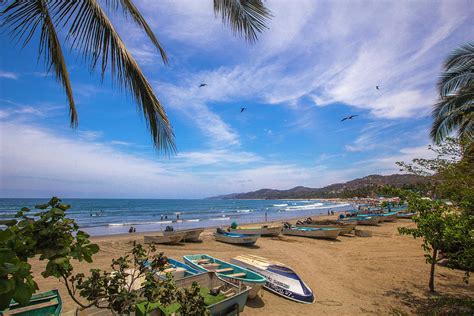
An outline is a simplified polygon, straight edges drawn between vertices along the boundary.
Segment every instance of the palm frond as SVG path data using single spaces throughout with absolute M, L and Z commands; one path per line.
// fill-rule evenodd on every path
M 136 62 L 127 49 L 108 18 L 96 0 L 85 0 L 81 1 L 57 1 L 54 6 L 55 13 L 54 17 L 69 27 L 68 38 L 72 39 L 72 47 L 81 51 L 84 58 L 94 70 L 100 60 L 101 72 L 103 77 L 110 62 L 111 75 L 114 81 L 131 94 L 138 105 L 138 110 L 142 112 L 146 121 L 156 148 L 168 153 L 175 152 L 174 135 L 163 106 L 155 95 L 151 86 Z
M 224 24 L 229 24 L 234 34 L 243 35 L 247 41 L 252 43 L 256 41 L 258 37 L 257 33 L 260 33 L 267 28 L 266 23 L 272 17 L 271 13 L 260 0 L 214 0 L 214 11 L 216 15 L 220 14 Z
M 460 72 L 454 72 L 448 71 L 443 73 L 440 77 L 438 84 L 438 88 L 440 92 L 440 96 L 443 97 L 456 93 L 459 89 L 463 87 L 471 84 L 474 80 L 474 70 L 471 66 L 471 69 L 467 69 Z
M 45 62 L 48 68 L 48 73 L 53 67 L 55 76 L 61 83 L 66 93 L 68 101 L 71 127 L 77 127 L 78 121 L 78 117 L 76 109 L 70 80 L 61 46 L 45 0 L 39 0 L 37 1 L 15 1 L 0 13 L 3 19 L 3 25 L 9 28 L 12 36 L 24 41 L 23 46 L 27 45 L 35 33 L 38 26 L 41 24 L 41 28 L 39 52 L 39 56 L 44 56 Z
M 449 70 L 454 67 L 458 67 L 467 65 L 469 67 L 474 67 L 474 42 L 468 42 L 455 50 L 446 60 L 444 66 L 445 69 Z
M 164 49 L 161 45 L 151 29 L 141 14 L 132 1 L 128 0 L 108 0 L 105 2 L 114 2 L 114 8 L 117 9 L 119 8 L 119 3 L 122 8 L 123 13 L 127 16 L 131 16 L 131 17 L 136 24 L 143 29 L 149 38 L 155 46 L 159 51 L 163 61 L 166 65 L 168 62 L 168 58 L 166 53 Z

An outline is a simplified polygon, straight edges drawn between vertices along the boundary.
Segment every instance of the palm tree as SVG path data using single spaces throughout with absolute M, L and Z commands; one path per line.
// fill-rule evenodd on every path
M 67 35 L 65 40 L 70 42 L 71 48 L 77 49 L 81 53 L 83 58 L 93 70 L 99 67 L 103 78 L 108 67 L 114 81 L 131 94 L 145 118 L 156 148 L 165 152 L 175 152 L 175 147 L 173 130 L 162 104 L 156 96 L 151 86 L 133 57 L 127 49 L 102 7 L 96 0 L 66 1 L 58 0 L 16 0 L 9 4 L 0 14 L 2 21 L 2 28 L 9 30 L 11 35 L 27 45 L 40 28 L 39 48 L 38 55 L 43 57 L 49 72 L 52 69 L 56 78 L 64 88 L 68 101 L 71 127 L 78 126 L 78 115 L 76 109 L 70 80 L 58 32 L 64 30 Z M 263 4 L 261 0 L 213 0 L 216 17 L 220 14 L 224 23 L 229 25 L 234 33 L 244 36 L 247 41 L 252 42 L 257 41 L 257 34 L 266 29 L 266 21 L 271 17 L 271 13 Z M 146 22 L 131 0 L 103 0 L 103 4 L 111 11 L 118 11 L 132 19 L 146 34 L 160 53 L 164 64 L 168 63 L 167 54 Z
M 436 143 L 440 143 L 444 139 L 452 132 L 456 130 L 460 138 L 465 141 L 472 143 L 474 139 L 474 42 L 470 42 L 456 49 L 446 60 L 444 66 L 444 70 L 439 80 L 438 85 L 440 96 L 440 100 L 434 107 L 432 116 L 434 120 L 431 131 L 431 137 Z

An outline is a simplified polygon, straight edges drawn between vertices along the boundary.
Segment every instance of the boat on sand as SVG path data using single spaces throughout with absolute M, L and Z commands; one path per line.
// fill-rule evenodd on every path
M 144 243 L 147 244 L 177 244 L 181 242 L 184 237 L 186 233 L 184 232 L 171 232 L 165 235 L 163 232 L 158 232 L 153 235 L 145 236 L 144 237 Z
M 307 220 L 301 221 L 297 221 L 296 226 L 299 227 L 325 228 L 337 228 L 341 229 L 339 235 L 348 234 L 352 232 L 355 228 L 357 224 L 357 223 L 342 222 L 335 220 L 313 220 L 310 218 L 305 219 Z
M 164 236 L 179 232 L 180 233 L 184 232 L 185 234 L 182 240 L 184 242 L 199 242 L 200 240 L 200 235 L 204 230 L 204 228 L 196 228 L 192 229 L 178 230 L 176 232 L 175 230 L 169 231 L 163 231 Z
M 241 245 L 250 246 L 248 245 L 253 245 L 257 241 L 260 236 L 261 235 L 247 235 L 232 233 L 230 233 L 218 228 L 214 234 L 215 239 L 218 241 L 226 243 Z
M 298 275 L 293 269 L 282 263 L 253 255 L 241 255 L 231 259 L 231 263 L 248 269 L 263 275 L 267 280 L 264 286 L 267 290 L 291 300 L 303 303 L 314 303 L 314 296 L 312 291 L 309 287 Z
M 248 235 L 272 236 L 279 236 L 282 230 L 282 225 L 263 225 L 261 226 L 238 226 L 237 228 L 233 229 L 234 228 L 229 228 L 229 232 L 234 233 Z
M 221 278 L 229 282 L 236 284 L 243 284 L 250 287 L 249 298 L 253 298 L 256 297 L 261 288 L 266 283 L 266 278 L 259 274 L 248 269 L 223 261 L 205 254 L 197 254 L 193 255 L 187 255 L 183 256 L 185 263 L 196 269 L 203 271 L 215 272 Z
M 329 239 L 337 239 L 338 236 L 341 230 L 340 228 L 323 228 L 301 227 L 293 227 L 290 225 L 284 225 L 282 233 L 284 235 L 288 235 L 304 237 L 318 238 Z
M 1 315 L 15 315 L 28 316 L 32 315 L 43 316 L 51 316 L 49 315 L 60 316 L 62 307 L 62 302 L 58 289 L 53 290 L 33 295 L 30 301 L 26 306 L 22 306 L 14 300 L 11 301 L 9 306 L 7 309 L 0 311 Z

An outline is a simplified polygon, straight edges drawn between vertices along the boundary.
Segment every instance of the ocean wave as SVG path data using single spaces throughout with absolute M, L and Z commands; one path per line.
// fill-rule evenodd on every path
M 174 221 L 169 220 L 167 221 L 162 221 L 144 222 L 135 222 L 117 223 L 109 223 L 106 225 L 111 226 L 122 226 L 139 225 L 156 224 L 170 224 Z
M 286 203 L 284 204 L 275 204 L 272 206 L 277 207 L 281 207 L 288 206 L 288 204 Z
M 249 209 L 245 209 L 243 210 L 236 210 L 237 213 L 249 213 L 253 211 L 254 210 Z
M 216 220 L 214 221 L 221 220 L 230 220 L 230 217 L 220 217 L 216 218 L 209 218 L 209 220 Z
M 313 204 L 304 205 L 296 206 L 290 206 L 286 208 L 285 207 L 285 211 L 294 211 L 301 210 L 314 209 L 319 208 L 325 204 L 321 203 L 315 203 Z

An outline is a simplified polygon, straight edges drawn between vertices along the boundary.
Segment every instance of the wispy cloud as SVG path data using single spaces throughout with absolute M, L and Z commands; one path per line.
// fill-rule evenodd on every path
M 19 78 L 19 75 L 17 73 L 2 71 L 0 69 L 0 78 L 11 79 L 15 80 Z

